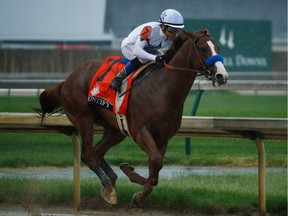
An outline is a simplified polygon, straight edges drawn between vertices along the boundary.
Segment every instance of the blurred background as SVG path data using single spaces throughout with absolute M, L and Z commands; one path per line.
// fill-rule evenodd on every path
M 225 58 L 225 66 L 235 79 L 242 76 L 272 79 L 286 79 L 287 67 L 287 0 L 281 0 L 206 0 L 202 1 L 190 0 L 167 1 L 163 0 L 153 1 L 129 0 L 114 1 L 110 0 L 10 0 L 0 0 L 0 78 L 65 78 L 78 65 L 88 60 L 97 58 L 103 59 L 109 55 L 120 55 L 120 42 L 135 27 L 145 22 L 152 21 L 157 21 L 162 11 L 168 8 L 177 9 L 184 17 L 186 30 L 193 31 L 207 27 L 221 48 L 221 53 Z
M 32 112 L 31 107 L 39 107 L 39 95 L 44 88 L 50 87 L 61 82 L 80 64 L 91 59 L 103 60 L 110 55 L 121 55 L 120 43 L 136 26 L 149 21 L 157 21 L 162 11 L 169 8 L 177 9 L 184 17 L 186 31 L 195 31 L 204 27 L 209 30 L 220 47 L 220 52 L 225 58 L 224 63 L 230 77 L 226 85 L 216 88 L 203 77 L 197 78 L 185 102 L 183 115 L 211 117 L 287 118 L 287 0 L 117 0 L 0 0 L 0 113 L 5 121 L 9 113 L 20 113 L 24 116 Z M 0 133 L 0 174 L 6 175 L 9 168 L 19 168 L 14 172 L 23 176 L 23 169 L 32 180 L 28 183 L 22 178 L 0 178 L 0 202 L 21 203 L 28 207 L 38 203 L 47 206 L 56 204 L 65 205 L 71 203 L 71 184 L 63 186 L 59 180 L 42 184 L 38 179 L 34 180 L 31 171 L 37 171 L 36 167 L 45 167 L 44 173 L 51 176 L 51 172 L 47 172 L 50 167 L 66 168 L 72 165 L 72 149 L 70 138 L 61 134 L 30 134 L 28 126 L 24 120 L 20 127 L 28 132 L 17 135 L 9 130 Z M 177 193 L 172 188 L 173 196 L 165 195 L 173 200 L 161 199 L 162 192 L 155 196 L 150 203 L 153 207 L 161 206 L 169 210 L 182 208 L 181 214 L 192 208 L 203 209 L 204 213 L 214 215 L 220 210 L 228 208 L 231 214 L 250 215 L 257 211 L 257 175 L 250 176 L 236 168 L 234 172 L 242 176 L 217 176 L 216 181 L 209 177 L 193 180 L 197 184 L 185 184 L 179 183 L 179 176 L 175 175 L 178 185 L 185 187 Z M 244 139 L 231 138 L 219 139 L 205 137 L 205 132 L 201 138 L 179 137 L 170 141 L 164 164 L 170 165 L 199 167 L 210 166 L 256 168 L 258 163 L 255 144 Z M 267 211 L 269 215 L 287 215 L 287 139 L 282 141 L 274 140 L 265 140 L 266 164 L 272 171 L 267 171 Z M 134 144 L 132 139 L 126 139 L 127 143 L 111 149 L 106 157 L 108 162 L 115 166 L 123 162 L 129 162 L 140 165 L 147 163 L 146 155 Z M 95 209 L 104 207 L 95 198 L 94 179 L 90 182 L 81 181 L 81 196 L 86 196 L 83 208 Z M 129 207 L 131 187 L 130 183 L 121 190 L 128 191 L 121 206 Z M 185 193 L 189 198 L 183 198 L 182 192 L 187 190 L 187 185 L 196 193 Z M 260 128 L 270 128 L 269 121 Z M 276 173 L 274 168 L 281 168 Z M 192 205 L 189 200 L 195 200 Z

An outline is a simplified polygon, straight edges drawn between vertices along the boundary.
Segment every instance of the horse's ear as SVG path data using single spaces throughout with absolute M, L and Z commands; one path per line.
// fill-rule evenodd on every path
M 205 35 L 209 35 L 210 36 L 211 35 L 208 29 L 204 29 L 203 32 Z
M 203 29 L 196 31 L 196 33 L 200 33 L 206 35 L 211 36 L 211 35 L 208 29 Z

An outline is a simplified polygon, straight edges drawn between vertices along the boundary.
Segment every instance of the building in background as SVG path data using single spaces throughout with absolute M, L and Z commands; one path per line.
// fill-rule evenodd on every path
M 62 49 L 68 48 L 89 49 L 94 45 L 110 47 L 114 36 L 108 32 L 104 32 L 105 17 L 106 9 L 106 0 L 24 0 L 0 0 L 0 42 L 1 48 L 6 48 L 55 49 L 53 48 Z
M 174 8 L 181 12 L 185 20 L 187 30 L 195 31 L 203 26 L 209 28 L 226 56 L 226 66 L 233 71 L 283 71 L 287 71 L 287 0 L 216 0 L 197 1 L 193 0 L 182 0 L 172 1 L 160 0 L 156 1 L 150 0 L 145 1 L 139 0 L 123 0 L 119 1 L 111 0 L 6 0 L 0 0 L 0 49 L 5 50 L 9 49 L 64 50 L 92 50 L 100 54 L 100 49 L 119 50 L 121 41 L 133 28 L 147 21 L 157 21 L 161 12 L 168 8 Z M 77 59 L 83 61 L 82 57 Z M 75 67 L 70 63 L 71 68 Z
M 123 37 L 135 27 L 144 22 L 153 20 L 157 21 L 161 12 L 168 8 L 173 8 L 181 12 L 184 18 L 194 20 L 192 19 L 233 20 L 260 20 L 271 21 L 272 25 L 272 36 L 273 40 L 287 40 L 287 0 L 252 0 L 254 1 L 246 0 L 205 0 L 201 1 L 197 0 L 179 0 L 175 1 L 159 0 L 155 1 L 151 0 L 144 1 L 140 0 L 120 0 L 122 1 L 107 0 L 105 26 L 106 31 L 112 30 L 116 38 Z

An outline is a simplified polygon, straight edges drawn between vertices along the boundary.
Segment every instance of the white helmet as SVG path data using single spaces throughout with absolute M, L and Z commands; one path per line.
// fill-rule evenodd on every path
M 177 10 L 173 9 L 168 9 L 164 11 L 160 14 L 159 22 L 165 25 L 169 26 L 173 28 L 180 28 L 180 29 L 184 28 L 184 21 L 182 16 Z

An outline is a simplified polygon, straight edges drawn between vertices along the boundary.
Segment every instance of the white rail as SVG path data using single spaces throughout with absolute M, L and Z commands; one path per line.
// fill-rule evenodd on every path
M 254 80 L 229 80 L 224 86 L 214 87 L 211 83 L 211 81 L 201 80 L 196 80 L 192 86 L 192 90 L 210 90 L 217 91 L 221 90 L 236 91 L 243 91 L 266 92 L 279 92 L 283 94 L 287 94 L 287 90 L 288 82 L 285 80 L 273 80 L 269 81 L 265 80 L 258 81 Z M 38 95 L 46 88 L 50 87 L 59 83 L 65 81 L 61 79 L 53 80 L 39 80 L 34 79 L 24 80 L 20 79 L 18 80 L 4 79 L 0 79 L 0 96 L 33 96 Z

